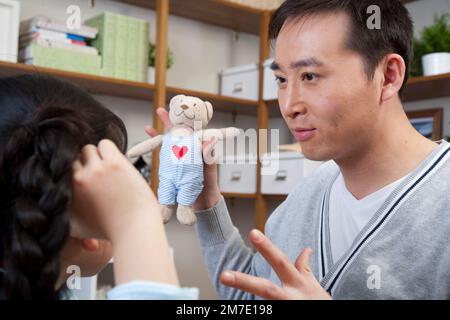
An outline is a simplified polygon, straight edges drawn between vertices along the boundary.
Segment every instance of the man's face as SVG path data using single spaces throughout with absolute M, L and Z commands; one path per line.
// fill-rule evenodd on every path
M 375 76 L 374 81 L 369 81 L 364 69 L 363 58 L 357 53 L 346 48 L 345 44 L 349 33 L 349 18 L 344 14 L 321 14 L 286 23 L 283 27 L 276 41 L 274 70 L 279 82 L 279 103 L 281 112 L 289 128 L 299 142 L 306 157 L 313 160 L 338 160 L 354 156 L 369 140 L 377 137 L 370 137 L 371 129 L 375 124 L 374 116 L 379 104 L 380 88 L 377 84 L 379 77 Z

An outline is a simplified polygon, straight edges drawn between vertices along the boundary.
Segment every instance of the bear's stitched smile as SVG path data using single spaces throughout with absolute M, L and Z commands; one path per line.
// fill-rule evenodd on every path
M 177 115 L 175 111 L 175 115 L 177 116 L 180 116 L 182 113 L 187 119 L 192 120 L 196 117 L 195 116 L 194 114 L 191 119 L 183 110 L 178 114 Z

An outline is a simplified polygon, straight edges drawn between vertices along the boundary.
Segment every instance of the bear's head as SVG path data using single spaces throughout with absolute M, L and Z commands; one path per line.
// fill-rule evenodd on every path
M 204 101 L 196 97 L 181 95 L 177 95 L 171 99 L 169 107 L 169 116 L 170 120 L 174 127 L 178 126 L 185 125 L 191 128 L 195 131 L 197 131 L 205 128 L 211 119 L 213 114 L 213 108 L 210 102 Z

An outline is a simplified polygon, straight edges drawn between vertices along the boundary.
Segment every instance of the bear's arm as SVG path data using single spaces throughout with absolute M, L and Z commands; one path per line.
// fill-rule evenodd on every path
M 162 143 L 163 135 L 159 135 L 144 141 L 131 148 L 127 153 L 127 157 L 131 158 L 133 157 L 137 157 L 151 152 Z

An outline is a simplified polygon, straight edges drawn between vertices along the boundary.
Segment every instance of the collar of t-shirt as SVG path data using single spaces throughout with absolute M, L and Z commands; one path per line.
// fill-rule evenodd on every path
M 330 195 L 329 220 L 331 249 L 334 263 L 335 263 L 350 247 L 357 236 L 378 210 L 386 199 L 391 193 L 406 177 L 405 176 L 394 182 L 384 187 L 361 199 L 356 199 L 346 186 L 341 172 L 333 184 Z

